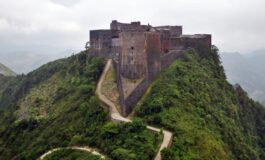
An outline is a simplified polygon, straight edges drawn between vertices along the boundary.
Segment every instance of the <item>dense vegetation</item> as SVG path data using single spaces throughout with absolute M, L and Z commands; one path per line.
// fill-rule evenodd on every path
M 47 156 L 47 157 L 43 159 L 46 160 L 60 160 L 58 159 L 67 160 L 102 160 L 102 158 L 100 156 L 91 154 L 91 153 L 86 152 L 77 150 L 67 149 L 63 149 L 58 151 L 57 151 L 53 153 L 52 154 Z
M 150 160 L 154 157 L 162 137 L 158 134 L 147 130 L 144 123 L 160 126 L 173 132 L 174 138 L 171 148 L 163 150 L 162 155 L 165 160 L 192 159 L 200 160 L 216 159 L 220 160 L 227 159 L 238 159 L 242 160 L 251 159 L 260 160 L 265 159 L 265 110 L 263 106 L 251 100 L 239 85 L 233 86 L 227 82 L 218 54 L 217 47 L 210 50 L 199 46 L 196 50 L 190 50 L 184 58 L 178 60 L 169 68 L 164 71 L 151 86 L 139 105 L 135 113 L 136 117 L 133 123 L 123 124 L 115 124 L 109 121 L 107 108 L 103 106 L 95 95 L 96 84 L 104 66 L 105 60 L 99 57 L 90 56 L 85 52 L 47 64 L 27 75 L 22 75 L 15 77 L 0 77 L 0 159 L 27 160 L 34 160 L 47 151 L 58 147 L 81 146 L 88 146 L 96 148 L 110 159 L 119 160 Z M 65 150 L 51 155 L 52 160 L 62 156 L 71 159 L 84 159 L 92 155 L 70 150 Z
M 126 155 L 128 160 L 145 160 L 152 159 L 155 155 L 161 136 L 148 131 L 139 119 L 130 124 L 113 124 L 108 121 L 108 112 L 95 95 L 96 84 L 104 66 L 105 60 L 99 57 L 90 56 L 85 52 L 63 59 L 49 63 L 34 71 L 26 75 L 21 75 L 9 81 L 7 87 L 0 93 L 0 159 L 27 160 L 35 160 L 41 155 L 49 150 L 60 147 L 76 146 L 90 146 L 98 149 L 104 154 L 113 159 L 123 160 Z
M 165 160 L 192 159 L 200 160 L 217 159 L 221 160 L 228 159 L 238 159 L 242 160 L 253 159 L 265 159 L 265 109 L 258 103 L 248 98 L 247 94 L 238 86 L 234 87 L 227 82 L 219 59 L 217 47 L 211 51 L 199 46 L 196 53 L 194 50 L 188 52 L 185 58 L 177 60 L 172 66 L 159 76 L 157 80 L 152 85 L 150 90 L 139 105 L 136 114 L 148 123 L 154 125 L 173 131 L 174 135 L 173 143 L 171 148 L 163 150 L 163 156 Z

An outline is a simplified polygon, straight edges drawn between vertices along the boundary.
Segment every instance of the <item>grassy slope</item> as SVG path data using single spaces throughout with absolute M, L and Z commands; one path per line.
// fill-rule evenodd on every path
M 161 126 L 174 132 L 174 138 L 172 148 L 164 150 L 163 158 L 169 160 L 188 159 L 217 159 L 221 160 L 226 159 L 264 159 L 264 153 L 265 141 L 264 137 L 265 125 L 265 109 L 259 104 L 249 99 L 244 91 L 239 87 L 235 90 L 226 80 L 222 67 L 215 51 L 199 50 L 200 56 L 191 51 L 184 59 L 178 60 L 168 69 L 163 73 L 159 77 L 152 85 L 149 93 L 145 96 L 136 113 L 137 116 L 144 119 L 151 124 Z
M 112 158 L 117 159 L 124 159 L 124 156 L 128 156 L 128 159 L 139 160 L 152 159 L 158 146 L 159 136 L 148 131 L 140 120 L 130 124 L 120 124 L 118 125 L 108 122 L 108 111 L 104 108 L 95 95 L 96 84 L 99 77 L 104 66 L 104 59 L 97 57 L 89 57 L 86 52 L 74 56 L 47 64 L 25 76 L 22 75 L 9 82 L 8 86 L 3 92 L 0 97 L 0 107 L 3 111 L 0 111 L 0 159 L 25 159 L 27 160 L 36 159 L 43 153 L 53 148 L 77 145 L 86 146 L 86 145 L 97 148 L 102 152 Z
M 14 76 L 17 74 L 14 72 L 13 71 L 2 64 L 0 62 L 0 74 L 1 74 L 5 76 Z

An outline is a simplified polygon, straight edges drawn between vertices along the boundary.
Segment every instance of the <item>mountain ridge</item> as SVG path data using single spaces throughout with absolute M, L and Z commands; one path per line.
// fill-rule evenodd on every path
M 7 76 L 16 76 L 16 73 L 4 65 L 5 64 L 0 63 L 0 75 Z
M 5 88 L 0 93 L 0 158 L 17 160 L 28 159 L 36 159 L 46 152 L 55 148 L 74 146 L 89 146 L 95 148 L 110 159 L 117 160 L 149 160 L 153 159 L 161 141 L 161 134 L 147 131 L 146 124 L 172 131 L 173 135 L 173 141 L 170 148 L 162 150 L 162 158 L 166 160 L 187 159 L 196 159 L 200 160 L 207 159 L 258 159 L 264 159 L 265 155 L 263 151 L 265 144 L 264 139 L 265 109 L 258 103 L 251 100 L 240 86 L 233 86 L 227 82 L 216 48 L 214 50 L 197 49 L 188 51 L 185 56 L 177 60 L 168 68 L 161 72 L 151 85 L 147 92 L 136 107 L 133 122 L 126 124 L 118 124 L 110 122 L 106 106 L 100 102 L 95 92 L 97 83 L 106 63 L 106 59 L 96 56 L 92 56 L 89 50 L 67 58 L 48 63 L 26 75 L 20 75 L 9 81 Z M 26 114 L 18 114 L 19 111 Z
M 36 159 L 48 151 L 57 148 L 72 146 L 90 146 L 99 150 L 99 152 L 113 159 L 117 159 L 122 160 L 128 156 L 132 159 L 153 159 L 161 141 L 161 135 L 147 130 L 144 124 L 140 121 L 136 120 L 129 124 L 116 124 L 109 121 L 107 109 L 99 100 L 95 94 L 96 85 L 105 63 L 105 58 L 89 56 L 87 51 L 68 58 L 57 60 L 44 65 L 38 69 L 26 75 L 21 75 L 12 80 L 4 91 L 0 95 L 0 159 Z M 18 114 L 18 111 L 23 114 Z
M 265 104 L 265 85 L 264 81 L 265 77 L 264 71 L 263 71 L 265 67 L 264 63 L 265 59 L 264 50 L 253 52 L 247 54 L 233 53 L 226 53 L 220 54 L 222 58 L 223 64 L 224 67 L 229 81 L 230 82 L 234 84 L 238 83 L 248 92 L 251 97 Z
M 220 60 L 216 51 L 204 52 L 204 58 L 200 57 L 196 52 L 192 51 L 183 59 L 179 59 L 157 78 L 150 88 L 149 92 L 142 100 L 135 115 L 151 125 L 157 125 L 173 132 L 174 136 L 172 147 L 164 150 L 163 158 L 167 160 L 184 159 L 243 159 L 265 159 L 264 149 L 265 139 L 264 134 L 265 110 L 263 106 L 249 98 L 247 94 L 239 85 L 233 86 L 228 83 Z

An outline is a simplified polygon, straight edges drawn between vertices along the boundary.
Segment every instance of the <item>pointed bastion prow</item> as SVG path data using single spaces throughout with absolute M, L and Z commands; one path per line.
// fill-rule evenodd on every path
M 90 30 L 90 49 L 96 54 L 113 59 L 114 66 L 116 71 L 116 76 L 120 97 L 121 112 L 123 116 L 127 116 L 145 92 L 149 85 L 160 72 L 174 62 L 178 58 L 183 56 L 185 50 L 192 48 L 195 48 L 200 45 L 211 48 L 212 42 L 211 35 L 207 34 L 183 35 L 182 26 L 160 26 L 154 27 L 150 25 L 142 25 L 141 22 L 121 23 L 115 20 L 113 20 L 110 25 L 110 29 L 94 30 Z

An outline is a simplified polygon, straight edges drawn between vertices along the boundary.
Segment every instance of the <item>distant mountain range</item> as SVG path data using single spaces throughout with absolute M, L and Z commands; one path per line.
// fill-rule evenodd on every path
M 261 51 L 257 51 L 246 54 L 234 53 L 222 53 L 221 56 L 226 73 L 229 81 L 234 84 L 239 83 L 248 93 L 252 98 L 261 102 L 265 105 L 265 50 L 259 50 Z
M 55 59 L 63 58 L 77 52 L 78 51 L 70 50 L 71 49 L 56 53 L 54 53 L 52 52 L 48 54 L 32 52 L 21 51 L 17 52 L 0 53 L 0 62 L 8 66 L 17 73 L 20 74 L 24 73 L 25 74 L 32 71 L 37 68 L 46 63 L 50 61 L 57 60 Z
M 0 75 L 7 76 L 15 76 L 16 74 L 16 73 L 1 63 L 0 64 Z

